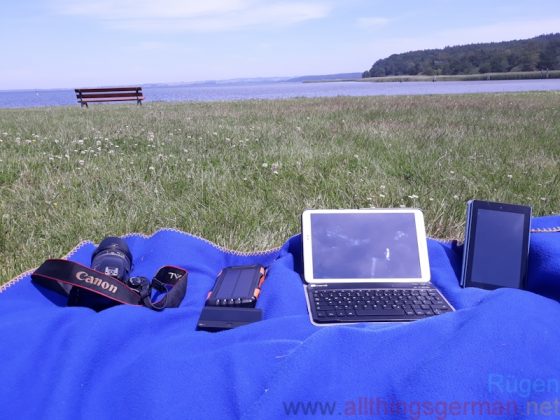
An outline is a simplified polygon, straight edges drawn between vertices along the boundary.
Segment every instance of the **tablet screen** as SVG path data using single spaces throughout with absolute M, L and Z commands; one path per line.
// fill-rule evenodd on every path
M 323 213 L 319 211 L 309 214 L 307 231 L 304 235 L 309 239 L 307 257 L 304 251 L 304 263 L 307 268 L 311 262 L 312 280 L 320 281 L 348 279 L 357 281 L 382 279 L 389 280 L 397 279 L 413 281 L 419 281 L 423 276 L 421 255 L 426 254 L 424 262 L 427 264 L 423 218 L 421 225 L 421 234 L 419 234 L 418 215 L 415 211 L 403 212 L 388 211 L 327 212 Z M 423 240 L 424 246 L 420 245 Z
M 488 283 L 500 287 L 520 287 L 522 269 L 525 219 L 525 214 L 504 212 L 484 209 L 478 210 L 472 261 L 471 281 L 478 283 Z

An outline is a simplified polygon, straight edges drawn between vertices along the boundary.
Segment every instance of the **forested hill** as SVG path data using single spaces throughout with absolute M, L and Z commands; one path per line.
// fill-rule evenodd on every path
M 529 71 L 542 70 L 560 70 L 560 33 L 544 35 L 529 39 L 509 41 L 494 43 L 486 43 L 447 47 L 443 49 L 422 50 L 393 55 L 375 62 L 371 68 L 363 73 L 363 77 L 372 77 L 398 75 L 442 75 L 475 74 L 494 72 Z

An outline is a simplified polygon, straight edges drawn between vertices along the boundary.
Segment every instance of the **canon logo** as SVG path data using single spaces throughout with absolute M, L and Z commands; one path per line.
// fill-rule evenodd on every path
M 114 285 L 113 285 L 108 282 L 96 277 L 92 276 L 85 272 L 81 271 L 75 274 L 77 279 L 86 283 L 91 284 L 114 294 L 117 292 L 118 288 Z

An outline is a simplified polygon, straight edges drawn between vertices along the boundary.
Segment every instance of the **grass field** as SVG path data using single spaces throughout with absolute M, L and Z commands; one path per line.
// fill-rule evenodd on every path
M 61 256 L 82 240 L 100 241 L 104 236 L 135 232 L 150 233 L 162 227 L 178 228 L 199 235 L 228 248 L 251 252 L 277 246 L 299 231 L 299 215 L 304 208 L 415 207 L 423 208 L 430 237 L 462 239 L 466 200 L 474 198 L 531 204 L 536 216 L 560 212 L 560 92 L 541 93 L 311 99 L 214 103 L 148 103 L 141 107 L 133 105 L 102 105 L 83 108 L 0 109 L 0 284 L 49 258 Z

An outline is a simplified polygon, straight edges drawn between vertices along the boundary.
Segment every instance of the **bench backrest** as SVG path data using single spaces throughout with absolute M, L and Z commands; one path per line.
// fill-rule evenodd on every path
M 135 97 L 142 97 L 142 87 L 115 87 L 113 88 L 84 88 L 74 89 L 78 99 L 112 98 Z

